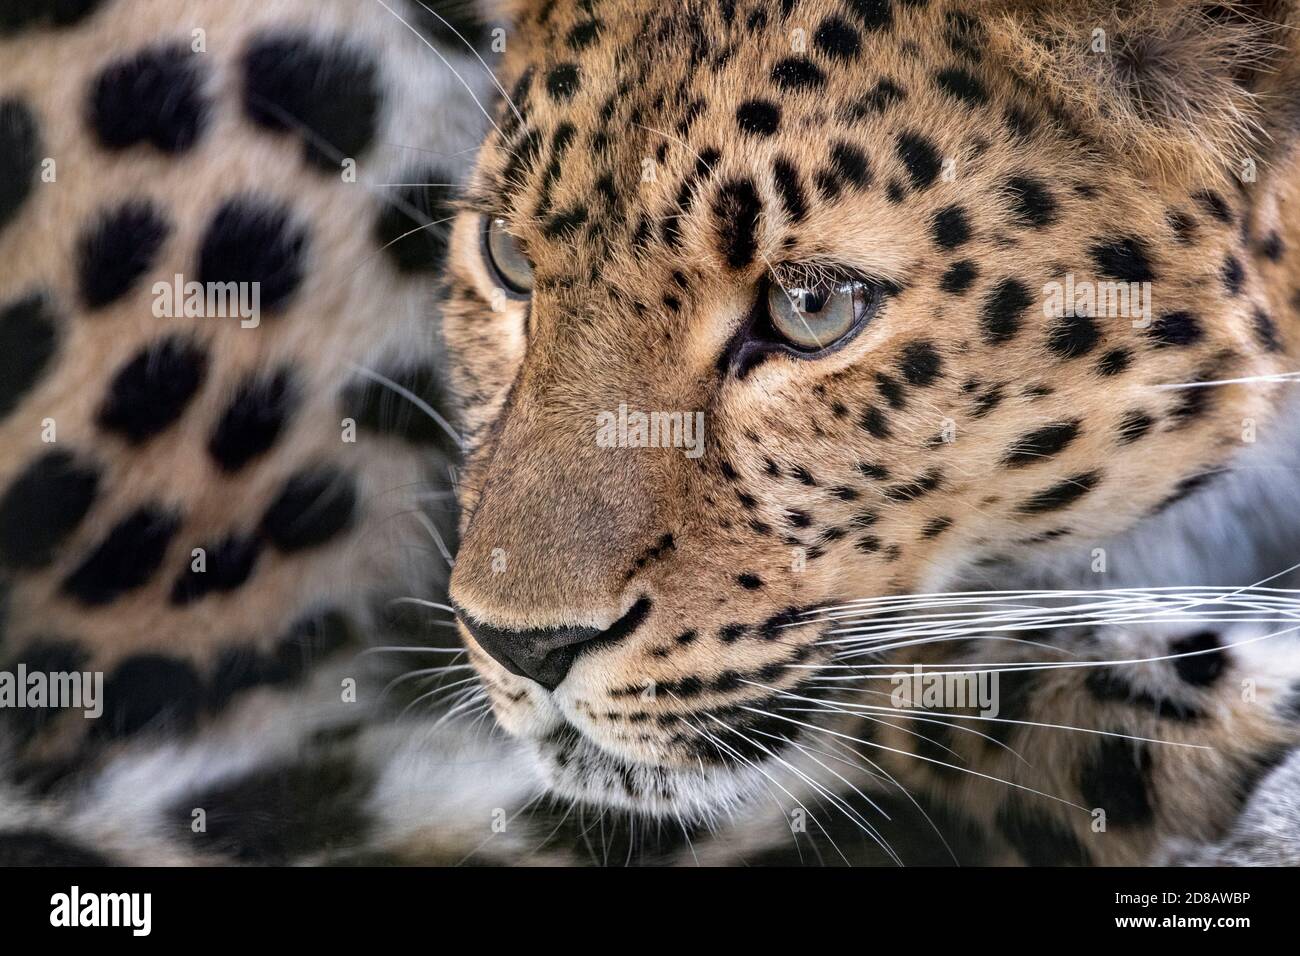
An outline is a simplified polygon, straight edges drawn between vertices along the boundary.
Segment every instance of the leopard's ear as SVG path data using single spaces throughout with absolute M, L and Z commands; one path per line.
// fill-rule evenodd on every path
M 1300 0 L 1241 0 L 1220 4 L 1167 0 L 988 0 L 989 43 L 1033 89 L 1045 92 L 1124 155 L 1166 173 L 1183 176 L 1192 173 L 1220 176 L 1229 172 L 1248 179 L 1251 172 L 1278 161 L 1300 135 Z

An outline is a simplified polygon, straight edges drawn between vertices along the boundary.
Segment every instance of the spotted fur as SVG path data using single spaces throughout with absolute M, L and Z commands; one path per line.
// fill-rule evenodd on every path
M 456 444 L 408 401 L 436 401 L 441 378 L 431 280 L 446 254 L 446 208 L 484 121 L 473 103 L 490 83 L 472 50 L 417 5 L 272 3 L 194 4 L 179 18 L 174 4 L 149 0 L 105 0 L 52 23 L 42 4 L 0 2 L 0 258 L 0 564 L 9 588 L 1 660 L 13 664 L 52 646 L 68 649 L 84 668 L 105 672 L 108 715 L 92 738 L 192 728 L 260 685 L 294 683 L 312 663 L 347 646 L 335 619 L 370 630 L 385 599 L 426 592 L 439 573 L 421 522 L 439 510 L 428 495 L 446 482 L 446 455 Z M 156 282 L 171 286 L 177 274 L 190 283 L 257 283 L 259 320 L 161 312 Z M 24 754 L 41 765 L 85 759 L 84 722 L 59 719 Z
M 1279 385 L 1213 383 L 1293 369 L 1298 343 L 1293 135 L 1298 120 L 1292 4 L 1042 4 L 1029 0 L 688 0 L 513 0 L 486 15 L 510 35 L 494 81 L 466 44 L 488 36 L 454 4 L 200 3 L 185 23 L 161 0 L 0 4 L 0 664 L 105 672 L 105 714 L 97 722 L 39 710 L 0 713 L 0 863 L 1136 863 L 1242 857 L 1272 822 L 1296 737 L 1296 654 L 1285 636 L 1215 618 L 1215 602 L 1127 627 L 1053 625 L 1024 646 L 994 623 L 955 640 L 848 658 L 830 607 L 966 588 L 1245 587 L 1295 563 L 1290 420 Z M 880 306 L 857 334 L 809 361 L 760 336 L 765 283 L 791 262 L 867 276 Z M 863 711 L 882 674 L 914 665 L 995 670 L 1002 679 L 1000 718 L 919 708 Z M 703 411 L 706 452 L 597 447 L 595 415 L 620 408 Z M 258 282 L 262 321 L 154 315 L 154 282 Z M 1046 285 L 1075 279 L 1151 284 L 1151 324 L 1097 314 L 1043 315 Z M 466 657 L 431 627 L 438 588 L 448 482 L 459 491 L 461 544 L 450 586 Z M 533 268 L 532 296 L 501 287 L 484 259 L 484 216 L 507 221 Z M 499 662 L 560 633 L 591 642 L 535 682 Z M 354 652 L 370 642 L 409 642 L 431 661 L 402 673 Z M 902 635 L 917 623 L 895 607 L 866 623 Z M 1102 579 L 1091 569 L 1098 548 L 1116 562 Z
M 1280 391 L 1266 384 L 1182 387 L 1285 371 L 1295 356 L 1294 237 L 1280 211 L 1292 199 L 1295 83 L 1289 5 L 1069 4 L 806 0 L 791 4 L 517 3 L 518 34 L 501 67 L 510 95 L 482 152 L 454 236 L 446 322 L 469 451 L 461 482 L 462 540 L 451 591 L 500 724 L 535 747 L 551 787 L 566 797 L 692 820 L 726 815 L 791 776 L 842 792 L 823 751 L 850 743 L 857 773 L 947 795 L 946 804 L 1007 838 L 1025 862 L 1136 862 L 1185 814 L 1156 784 L 1168 766 L 1198 767 L 1225 802 L 1203 801 L 1193 830 L 1230 817 L 1234 784 L 1290 738 L 1271 713 L 1214 711 L 1237 728 L 1264 717 L 1245 752 L 1218 764 L 1128 738 L 1192 739 L 1206 733 L 1198 705 L 1146 694 L 1101 669 L 1010 681 L 1017 719 L 1089 728 L 1081 738 L 1001 726 L 1009 746 L 1041 754 L 1025 770 L 1001 750 L 936 743 L 905 720 L 849 718 L 838 705 L 871 685 L 837 685 L 834 631 L 806 611 L 857 599 L 947 590 L 984 567 L 1036 552 L 1046 562 L 1150 521 L 1242 455 L 1244 423 L 1273 422 Z M 884 303 L 863 330 L 808 360 L 756 340 L 768 287 L 789 263 L 850 270 L 879 287 Z M 672 449 L 600 449 L 592 439 L 597 413 L 619 408 L 703 410 L 708 450 L 695 461 Z M 501 632 L 611 628 L 618 642 L 598 640 L 543 686 L 500 664 Z M 1153 296 L 1149 323 L 1089 311 L 1043 312 L 1050 282 L 1142 284 Z M 533 266 L 532 300 L 502 307 L 479 241 L 485 217 L 502 219 Z M 1077 807 L 1111 805 L 1124 838 L 1096 843 L 1015 786 L 1050 792 Z M 987 644 L 929 650 L 918 659 L 957 667 L 991 653 Z M 920 750 L 961 763 L 955 780 L 892 758 Z M 556 161 L 557 131 L 586 147 Z M 633 632 L 614 623 L 649 602 Z M 1111 46 L 1090 53 L 1094 24 Z M 915 649 L 880 658 L 910 664 Z M 643 558 L 661 537 L 674 547 Z M 1085 640 L 1067 652 L 1088 659 Z

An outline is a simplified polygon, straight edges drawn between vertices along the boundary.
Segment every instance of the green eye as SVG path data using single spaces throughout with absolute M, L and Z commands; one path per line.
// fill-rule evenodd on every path
M 838 279 L 819 283 L 801 283 L 783 286 L 773 280 L 768 291 L 768 310 L 774 330 L 789 344 L 803 351 L 815 352 L 831 346 L 856 329 L 874 302 L 876 295 L 874 287 L 857 279 Z
M 486 218 L 484 226 L 484 253 L 491 271 L 508 292 L 517 298 L 528 298 L 532 288 L 532 268 L 516 240 L 507 230 L 506 220 L 499 218 Z

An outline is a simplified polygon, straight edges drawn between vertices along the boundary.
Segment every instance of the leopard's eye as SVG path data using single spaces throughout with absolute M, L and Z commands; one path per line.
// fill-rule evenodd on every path
M 531 294 L 533 280 L 531 265 L 523 253 L 517 241 L 507 230 L 507 223 L 503 218 L 486 217 L 484 223 L 484 254 L 490 269 L 497 281 L 516 298 L 526 298 Z
M 768 289 L 768 311 L 774 330 L 792 346 L 801 351 L 817 352 L 829 347 L 857 329 L 875 304 L 877 290 L 870 284 L 857 279 L 846 278 L 816 283 L 781 284 L 773 280 Z

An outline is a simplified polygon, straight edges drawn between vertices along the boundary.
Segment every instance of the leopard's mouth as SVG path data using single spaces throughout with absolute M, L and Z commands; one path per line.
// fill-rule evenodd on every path
M 500 727 L 523 743 L 534 757 L 541 782 L 557 797 L 592 806 L 613 808 L 653 817 L 707 823 L 721 815 L 739 812 L 757 799 L 803 791 L 812 778 L 826 778 L 825 763 L 814 756 L 819 748 L 844 746 L 842 741 L 825 739 L 828 726 L 841 723 L 847 711 L 825 699 L 836 694 L 817 666 L 825 656 L 815 635 L 805 632 L 802 642 L 785 641 L 784 658 L 745 669 L 726 670 L 710 678 L 687 678 L 648 684 L 643 696 L 634 696 L 636 682 L 612 683 L 598 660 L 579 660 L 572 674 L 552 688 L 517 676 L 487 654 L 466 634 L 472 663 L 491 676 L 489 691 Z M 789 621 L 790 629 L 816 627 L 818 622 Z

